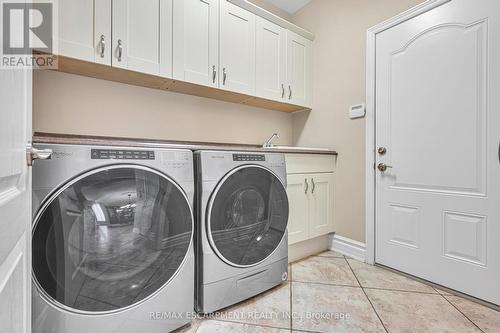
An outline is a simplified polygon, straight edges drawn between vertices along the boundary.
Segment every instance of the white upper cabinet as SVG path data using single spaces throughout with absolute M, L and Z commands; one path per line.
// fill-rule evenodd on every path
M 173 78 L 179 80 L 207 86 L 218 87 L 219 77 L 218 73 L 219 59 L 219 47 L 218 43 L 219 25 L 219 0 L 173 0 L 173 68 Z
M 57 36 L 59 50 L 59 54 L 65 56 L 78 59 L 102 64 L 111 65 L 111 0 L 62 0 L 58 2 L 59 20 Z
M 172 77 L 172 0 L 113 0 L 113 49 L 112 62 L 113 66 L 150 74 L 168 77 Z
M 60 55 L 68 57 L 134 71 L 234 92 L 248 96 L 240 96 L 244 103 L 254 97 L 295 105 L 294 110 L 310 108 L 312 103 L 312 41 L 313 35 L 263 10 L 249 2 L 239 0 L 58 0 L 59 21 L 56 39 Z
M 309 40 L 291 31 L 287 31 L 287 79 L 288 83 L 287 92 L 287 99 L 289 103 L 299 105 L 310 107 L 312 103 L 312 42 Z
M 255 21 L 257 17 L 253 13 L 232 4 L 225 0 L 222 0 L 220 4 L 220 70 L 221 68 L 220 88 L 244 94 L 255 95 L 256 41 L 255 35 L 256 31 Z
M 257 17 L 256 20 L 256 96 L 277 101 L 286 101 L 286 46 L 287 30 L 263 18 Z

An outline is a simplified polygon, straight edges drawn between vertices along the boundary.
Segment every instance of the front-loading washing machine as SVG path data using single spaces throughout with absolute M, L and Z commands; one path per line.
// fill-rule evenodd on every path
M 194 282 L 193 217 L 194 177 L 192 152 L 187 150 L 157 149 L 80 145 L 37 144 L 36 149 L 52 149 L 51 159 L 36 161 L 33 170 L 33 206 L 34 216 L 32 232 L 32 324 L 34 333 L 66 333 L 91 332 L 95 333 L 132 332 L 164 333 L 184 325 L 190 321 L 194 308 Z
M 197 151 L 195 155 L 195 167 L 197 180 L 195 253 L 196 261 L 196 307 L 198 312 L 210 313 L 247 299 L 280 284 L 287 279 L 288 252 L 287 229 L 289 209 L 286 187 L 286 173 L 285 158 L 283 154 L 218 151 Z

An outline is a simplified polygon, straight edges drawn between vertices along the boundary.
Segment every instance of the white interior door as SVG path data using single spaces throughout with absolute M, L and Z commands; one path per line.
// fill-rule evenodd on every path
M 220 58 L 221 80 L 220 88 L 245 94 L 251 95 L 255 95 L 255 47 L 256 43 L 255 36 L 255 14 L 232 4 L 226 0 L 222 0 L 220 4 Z
M 0 114 L 0 257 L 0 332 L 19 333 L 31 332 L 31 285 L 30 281 L 31 261 L 31 175 L 26 162 L 26 148 L 31 136 L 31 70 L 15 69 L 13 70 L 0 70 L 0 99 L 1 103 Z
M 376 38 L 376 148 L 385 148 L 387 153 L 377 153 L 377 162 L 388 165 L 387 171 L 377 170 L 376 187 L 376 262 L 383 264 L 496 304 L 500 304 L 500 173 L 499 154 L 500 118 L 500 2 L 496 0 L 453 0 L 381 33 Z
M 173 5 L 173 75 L 174 79 L 185 81 L 207 86 L 218 87 L 219 83 L 218 67 L 219 65 L 219 45 L 218 41 L 219 31 L 219 0 L 174 0 Z
M 279 101 L 285 100 L 286 90 L 286 29 L 257 16 L 256 21 L 256 96 Z
M 58 17 L 59 21 L 58 28 L 59 54 L 69 57 L 102 64 L 111 65 L 111 0 L 62 0 L 58 2 Z
M 167 77 L 172 77 L 172 0 L 113 0 L 113 49 L 112 66 L 118 67 L 154 75 L 159 75 Z

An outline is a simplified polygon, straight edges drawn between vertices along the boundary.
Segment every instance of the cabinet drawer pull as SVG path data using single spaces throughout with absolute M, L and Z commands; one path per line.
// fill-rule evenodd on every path
M 105 54 L 105 36 L 103 35 L 101 35 L 100 40 L 100 57 L 103 58 L 104 58 Z
M 315 186 L 316 186 L 313 178 L 311 178 L 311 182 L 312 186 L 311 193 L 314 194 L 315 190 Z
M 122 55 L 123 51 L 122 40 L 118 40 L 118 44 L 117 49 L 118 53 L 117 58 L 118 58 L 118 62 L 121 62 L 122 60 Z
M 307 194 L 309 186 L 307 179 L 305 179 L 305 194 Z
M 288 99 L 291 100 L 292 98 L 292 90 L 291 85 L 288 86 L 289 90 L 289 94 Z
M 284 84 L 281 84 L 282 94 L 281 93 L 281 98 L 284 98 L 285 94 L 285 89 Z
M 223 85 L 227 84 L 226 83 L 227 76 L 226 69 L 227 68 L 223 68 Z
M 212 80 L 214 84 L 216 81 L 216 76 L 217 74 L 216 67 L 214 64 L 212 70 Z

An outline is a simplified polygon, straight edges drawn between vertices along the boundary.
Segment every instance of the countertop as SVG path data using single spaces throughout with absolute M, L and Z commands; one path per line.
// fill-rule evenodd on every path
M 264 148 L 258 145 L 246 144 L 221 143 L 203 142 L 176 141 L 170 140 L 161 140 L 99 136 L 88 136 L 65 134 L 42 133 L 36 132 L 33 137 L 33 143 L 58 144 L 78 144 L 108 146 L 148 147 L 149 148 L 171 148 L 195 150 L 214 150 L 237 151 L 282 153 L 303 154 L 337 155 L 337 152 L 332 150 L 319 150 L 303 148 L 304 149 L 286 149 L 286 147 L 277 149 L 276 148 L 270 149 Z

